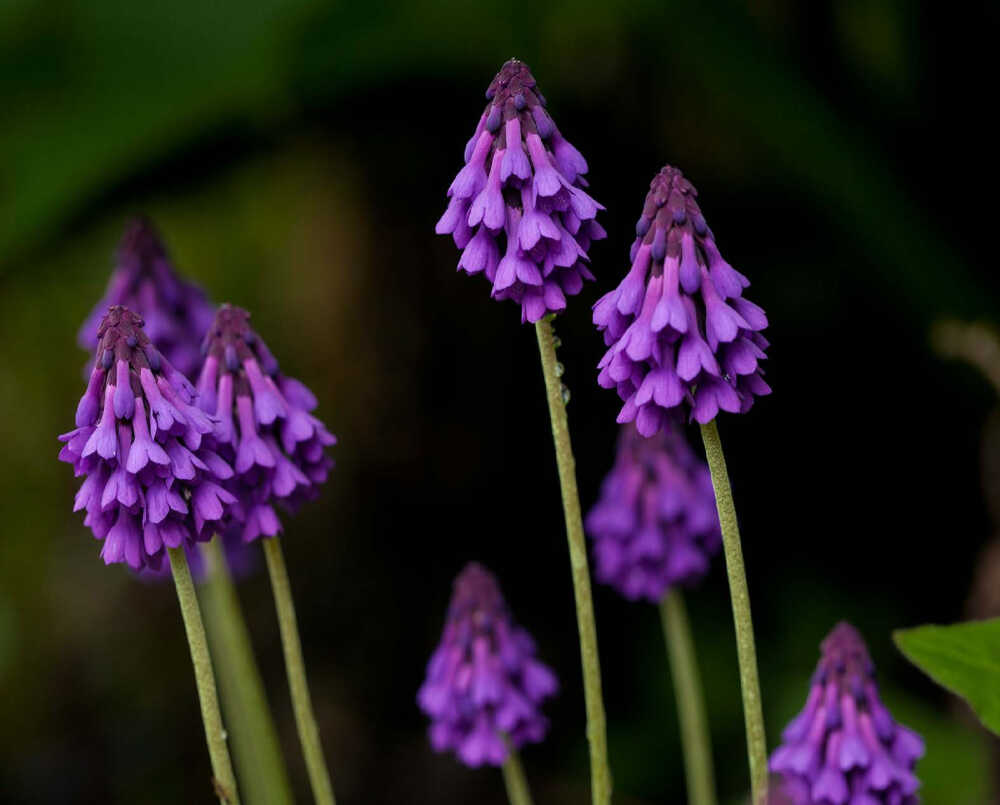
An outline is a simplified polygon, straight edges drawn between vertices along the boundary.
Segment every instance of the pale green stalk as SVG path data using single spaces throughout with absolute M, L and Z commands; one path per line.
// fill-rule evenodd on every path
M 715 789 L 711 745 L 703 693 L 691 631 L 682 594 L 676 589 L 670 591 L 660 602 L 661 620 L 669 657 L 681 731 L 689 805 L 716 805 L 717 800 Z
M 199 590 L 209 641 L 215 661 L 215 668 L 235 763 L 243 790 L 243 800 L 250 805 L 291 805 L 293 798 L 287 771 L 237 593 L 222 549 L 221 538 L 217 536 L 199 546 L 206 571 Z
M 236 782 L 226 742 L 226 736 L 220 711 L 212 664 L 198 602 L 185 553 L 183 548 L 167 548 L 169 558 L 191 655 L 212 770 L 215 793 L 224 805 L 239 805 Z
M 534 805 L 524 771 L 517 750 L 505 735 L 508 752 L 507 758 L 503 764 L 502 771 L 510 805 Z
M 279 536 L 262 540 L 272 586 L 292 703 L 298 732 L 314 798 L 317 805 L 335 805 L 331 778 L 324 757 L 318 729 L 310 697 L 289 579 L 282 551 Z
M 581 654 L 587 721 L 587 733 L 590 755 L 592 798 L 594 805 L 610 804 L 612 782 L 608 760 L 605 717 L 595 621 L 585 540 L 566 410 L 556 355 L 553 330 L 550 321 L 546 318 L 536 322 L 536 332 L 544 377 L 559 475 L 574 589 Z
M 766 803 L 768 779 L 766 743 L 757 661 L 748 589 L 736 514 L 724 455 L 715 420 L 701 426 L 701 431 L 711 474 L 721 528 L 735 627 L 753 802 L 757 805 Z

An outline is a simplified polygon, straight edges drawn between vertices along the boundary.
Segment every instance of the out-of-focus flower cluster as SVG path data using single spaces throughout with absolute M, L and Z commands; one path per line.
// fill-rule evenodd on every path
M 771 756 L 770 769 L 784 777 L 786 795 L 796 805 L 912 805 L 917 802 L 918 781 L 913 772 L 916 762 L 924 753 L 924 743 L 916 733 L 895 721 L 880 699 L 873 663 L 861 636 L 851 625 L 842 622 L 836 626 L 821 644 L 821 658 L 814 674 L 806 707 L 784 728 L 782 743 Z
M 140 216 L 129 223 L 118 249 L 114 269 L 104 296 L 95 306 L 80 328 L 78 338 L 80 346 L 92 353 L 98 342 L 98 326 L 111 306 L 123 305 L 141 316 L 145 323 L 145 333 L 165 358 L 189 379 L 195 376 L 201 363 L 200 340 L 211 323 L 215 309 L 200 288 L 178 276 L 158 234 L 150 221 Z
M 708 467 L 692 450 L 678 427 L 669 424 L 651 438 L 644 438 L 631 424 L 622 427 L 614 466 L 602 484 L 600 498 L 588 515 L 585 524 L 593 543 L 596 578 L 611 585 L 627 598 L 659 602 L 667 591 L 675 585 L 691 585 L 707 573 L 711 557 L 721 546 L 721 534 Z
M 494 576 L 478 563 L 470 563 L 456 579 L 442 639 L 429 662 L 425 681 L 418 693 L 418 704 L 431 719 L 430 740 L 437 751 L 452 750 L 468 766 L 502 765 L 507 756 L 506 737 L 514 747 L 542 740 L 549 724 L 540 708 L 541 703 L 556 692 L 558 685 L 554 673 L 535 657 L 535 645 L 528 633 L 514 624 Z

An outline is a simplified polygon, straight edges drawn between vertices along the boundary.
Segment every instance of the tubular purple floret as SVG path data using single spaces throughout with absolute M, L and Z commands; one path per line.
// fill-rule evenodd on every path
M 229 469 L 214 456 L 209 467 L 207 452 L 201 446 L 202 436 L 213 428 L 210 420 L 187 400 L 189 384 L 153 347 L 143 329 L 143 318 L 119 304 L 109 309 L 98 327 L 97 359 L 76 414 L 77 429 L 59 437 L 64 443 L 59 458 L 73 465 L 75 474 L 86 478 L 75 498 L 74 510 L 86 510 L 85 523 L 104 544 L 101 553 L 106 563 L 126 562 L 134 569 L 161 567 L 165 547 L 176 547 L 212 537 L 227 506 L 236 499 L 224 490 L 209 502 L 205 492 L 216 487 L 217 474 Z
M 749 281 L 722 258 L 697 203 L 697 191 L 678 169 L 666 165 L 654 178 L 635 229 L 637 235 L 630 251 L 631 268 L 617 288 L 603 296 L 594 306 L 593 319 L 609 348 L 599 364 L 598 383 L 607 388 L 615 388 L 624 403 L 617 421 L 635 423 L 642 435 L 651 436 L 676 415 L 685 412 L 701 425 L 711 421 L 722 410 L 740 414 L 750 409 L 755 397 L 770 393 L 761 364 L 768 341 L 760 334 L 768 322 L 762 310 L 741 296 Z
M 516 301 L 522 307 L 522 321 L 536 322 L 548 313 L 564 310 L 567 296 L 578 294 L 585 280 L 594 279 L 585 264 L 590 243 L 606 235 L 594 218 L 602 207 L 585 192 L 587 165 L 580 153 L 561 135 L 546 110 L 529 69 L 523 63 L 513 59 L 504 64 L 487 91 L 487 106 L 465 151 L 465 164 L 448 189 L 449 206 L 435 228 L 439 234 L 451 234 L 458 248 L 464 250 L 457 267 L 470 274 L 483 273 L 493 286 L 492 297 Z
M 197 383 L 200 407 L 215 415 L 209 443 L 213 451 L 235 468 L 232 477 L 225 479 L 224 486 L 240 503 L 230 509 L 227 521 L 231 527 L 240 529 L 244 542 L 279 534 L 282 526 L 272 504 L 277 501 L 293 512 L 301 503 L 316 496 L 334 463 L 325 450 L 337 440 L 311 412 L 317 405 L 316 397 L 301 383 L 282 374 L 275 358 L 259 335 L 252 330 L 248 311 L 225 304 L 219 310 L 203 344 L 204 363 Z

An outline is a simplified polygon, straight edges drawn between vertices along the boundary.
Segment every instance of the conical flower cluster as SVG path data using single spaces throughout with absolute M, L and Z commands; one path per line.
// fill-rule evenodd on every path
M 200 288 L 178 276 L 158 234 L 150 221 L 139 217 L 129 223 L 118 249 L 114 269 L 105 294 L 85 320 L 78 333 L 78 342 L 85 350 L 92 351 L 97 347 L 99 323 L 112 305 L 123 305 L 143 317 L 146 335 L 163 356 L 187 377 L 194 378 L 201 363 L 200 342 L 212 321 L 214 308 Z
M 418 705 L 431 718 L 430 735 L 432 745 L 436 751 L 453 750 L 462 762 L 473 767 L 485 764 L 501 766 L 507 757 L 504 735 L 516 747 L 543 739 L 549 723 L 540 710 L 541 703 L 556 692 L 558 685 L 554 673 L 535 657 L 535 645 L 528 633 L 514 624 L 494 576 L 478 563 L 470 563 L 456 579 L 442 640 L 429 661 L 426 680 L 418 692 Z
M 624 404 L 617 421 L 635 422 L 640 433 L 648 437 L 657 432 L 674 412 L 686 412 L 701 425 L 713 420 L 719 411 L 747 412 L 756 397 L 770 393 L 761 366 L 768 343 L 761 332 L 768 324 L 763 310 L 741 296 L 749 281 L 723 259 L 697 203 L 697 191 L 678 169 L 666 165 L 651 182 L 630 255 L 631 269 L 617 288 L 603 296 L 594 306 L 593 319 L 609 348 L 599 364 L 599 383 L 605 388 L 616 388 Z
M 220 308 L 204 342 L 205 359 L 198 382 L 198 405 L 215 416 L 210 441 L 235 472 L 225 486 L 238 500 L 231 509 L 229 522 L 242 526 L 242 539 L 248 542 L 262 536 L 274 536 L 281 532 L 281 523 L 271 503 L 279 500 L 289 510 L 316 496 L 334 463 L 325 450 L 337 440 L 311 412 L 317 407 L 317 399 L 304 384 L 281 373 L 277 360 L 251 327 L 247 311 L 226 304 Z
M 236 499 L 219 484 L 234 475 L 230 465 L 206 445 L 205 436 L 213 430 L 213 421 L 194 404 L 194 389 L 181 373 L 160 354 L 143 331 L 143 319 L 123 306 L 112 306 L 99 326 L 95 365 L 76 413 L 76 429 L 59 437 L 64 443 L 59 458 L 73 465 L 76 476 L 86 477 L 75 499 L 74 511 L 85 510 L 85 523 L 104 544 L 101 553 L 106 563 L 126 562 L 134 569 L 161 566 L 165 547 L 178 547 L 209 539 L 217 529 L 227 506 Z
M 487 90 L 487 106 L 465 151 L 465 164 L 448 189 L 449 206 L 435 228 L 439 234 L 452 234 L 455 243 L 463 252 L 457 268 L 471 274 L 484 273 L 493 286 L 492 297 L 516 301 L 522 307 L 522 321 L 535 322 L 548 313 L 564 310 L 567 296 L 579 293 L 585 280 L 595 279 L 586 265 L 590 243 L 606 235 L 594 218 L 602 207 L 585 192 L 587 164 L 581 153 L 562 136 L 546 110 L 546 102 L 526 64 L 514 59 L 505 63 Z
M 842 622 L 836 626 L 821 644 L 821 658 L 815 673 L 805 708 L 784 730 L 782 743 L 771 756 L 770 769 L 784 777 L 786 795 L 798 805 L 915 805 L 919 783 L 913 772 L 916 762 L 924 753 L 924 743 L 916 733 L 895 722 L 880 699 L 873 664 L 860 634 L 850 625 Z
M 709 470 L 706 464 L 695 455 L 677 426 L 668 424 L 653 437 L 646 439 L 631 424 L 622 427 L 614 466 L 602 484 L 600 498 L 588 515 L 585 526 L 592 539 L 597 580 L 612 586 L 629 600 L 644 599 L 656 603 L 675 585 L 690 585 L 701 579 L 708 570 L 711 558 L 721 547 L 721 534 Z

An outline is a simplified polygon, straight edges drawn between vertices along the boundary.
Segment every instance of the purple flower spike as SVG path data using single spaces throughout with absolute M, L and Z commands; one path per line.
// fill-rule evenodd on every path
M 87 389 L 77 409 L 76 429 L 59 437 L 64 444 L 58 458 L 73 465 L 76 475 L 86 478 L 75 498 L 74 511 L 86 511 L 84 522 L 104 544 L 101 553 L 106 563 L 126 562 L 134 569 L 161 568 L 165 547 L 190 546 L 213 536 L 234 496 L 220 486 L 219 480 L 233 473 L 227 464 L 205 447 L 203 437 L 214 429 L 212 420 L 191 403 L 193 390 L 180 373 L 156 350 L 142 328 L 144 320 L 123 306 L 112 306 L 99 325 L 95 365 Z
M 510 299 L 522 306 L 522 322 L 536 322 L 548 313 L 565 309 L 565 297 L 578 294 L 585 280 L 595 279 L 586 265 L 590 243 L 607 235 L 595 219 L 598 210 L 605 209 L 585 192 L 587 164 L 581 154 L 561 135 L 545 109 L 545 103 L 526 64 L 512 59 L 503 66 L 487 90 L 488 103 L 465 153 L 465 164 L 448 190 L 449 206 L 435 228 L 438 234 L 451 234 L 458 248 L 464 250 L 457 267 L 469 274 L 483 273 L 493 286 L 492 296 L 497 299 Z
M 136 218 L 129 223 L 118 249 L 114 271 L 105 294 L 85 320 L 78 333 L 78 343 L 89 352 L 96 348 L 98 326 L 109 307 L 123 304 L 143 317 L 146 335 L 169 362 L 186 376 L 193 377 L 201 364 L 200 341 L 213 320 L 214 308 L 201 289 L 178 276 L 153 225 L 146 218 Z
M 507 755 L 504 736 L 516 747 L 543 740 L 549 724 L 540 709 L 541 702 L 557 692 L 558 682 L 552 670 L 535 658 L 535 645 L 528 633 L 514 624 L 494 576 L 479 563 L 469 563 L 455 580 L 442 640 L 428 663 L 426 680 L 418 692 L 418 705 L 432 720 L 429 733 L 433 748 L 438 752 L 452 750 L 467 766 L 502 765 Z
M 624 404 L 617 421 L 635 422 L 642 435 L 651 436 L 666 424 L 668 414 L 685 411 L 701 425 L 713 420 L 720 410 L 741 414 L 751 409 L 755 396 L 770 394 L 761 366 L 768 343 L 761 332 L 768 325 L 764 311 L 741 296 L 749 281 L 723 259 L 696 201 L 697 191 L 678 169 L 666 165 L 652 181 L 636 230 L 637 236 L 631 250 L 632 267 L 621 284 L 594 304 L 593 320 L 609 348 L 599 364 L 598 382 L 605 388 L 616 388 Z
M 592 539 L 597 580 L 612 586 L 630 600 L 644 599 L 657 604 L 674 585 L 692 585 L 707 573 L 711 557 L 721 548 L 721 534 L 708 466 L 694 454 L 676 425 L 667 424 L 653 438 L 643 438 L 632 424 L 621 428 L 615 465 L 602 483 L 600 498 L 588 515 L 585 526 Z
M 924 743 L 917 734 L 894 721 L 879 698 L 874 667 L 860 633 L 848 624 L 841 621 L 821 644 L 821 658 L 814 676 L 805 708 L 783 731 L 783 742 L 770 757 L 770 769 L 785 778 L 787 794 L 795 805 L 857 804 L 870 805 L 916 805 L 919 783 L 913 772 L 916 762 L 924 753 Z
M 223 484 L 239 501 L 229 512 L 232 525 L 240 527 L 244 542 L 280 534 L 282 526 L 272 504 L 278 500 L 290 511 L 318 494 L 318 486 L 325 481 L 334 462 L 325 452 L 337 440 L 311 412 L 318 405 L 315 397 L 302 383 L 281 374 L 276 359 L 250 325 L 250 314 L 239 308 L 224 304 L 218 311 L 204 342 L 205 359 L 198 383 L 198 405 L 215 416 L 215 425 L 208 440 L 213 450 L 211 459 L 234 469 Z

